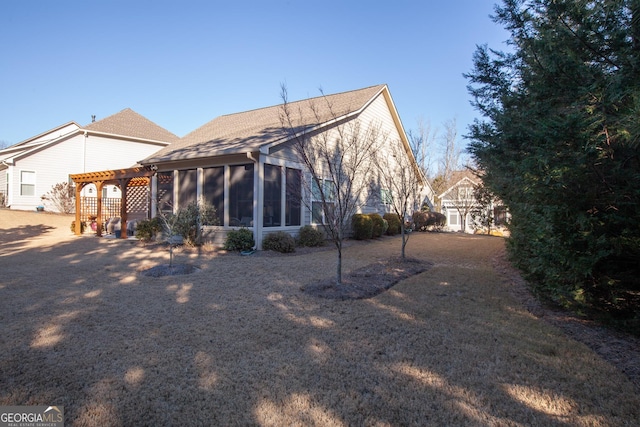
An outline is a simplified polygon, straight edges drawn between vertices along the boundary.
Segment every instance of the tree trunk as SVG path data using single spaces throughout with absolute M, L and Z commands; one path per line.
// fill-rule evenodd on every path
M 403 220 L 401 223 L 402 247 L 401 248 L 401 259 L 404 260 L 405 258 L 405 247 L 407 242 L 406 235 L 406 228 Z
M 342 245 L 340 244 L 341 245 L 337 245 L 338 252 L 338 256 L 336 268 L 336 286 L 338 286 L 342 284 Z

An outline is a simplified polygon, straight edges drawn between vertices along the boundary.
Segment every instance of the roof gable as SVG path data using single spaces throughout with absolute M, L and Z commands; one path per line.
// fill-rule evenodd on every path
M 124 110 L 88 125 L 83 128 L 88 131 L 131 137 L 148 140 L 171 143 L 179 140 L 179 137 L 132 110 L 129 107 Z
M 143 164 L 189 159 L 194 159 L 234 153 L 258 151 L 261 147 L 283 141 L 284 135 L 282 130 L 281 115 L 282 104 L 274 106 L 227 115 L 220 116 L 186 135 L 181 140 L 162 149 L 143 161 Z M 318 97 L 289 103 L 289 107 L 298 117 L 301 127 L 317 125 L 360 111 L 386 86 L 380 85 L 362 89 L 324 96 L 322 102 L 317 102 Z
M 467 182 L 469 185 L 473 186 L 477 185 L 480 181 L 480 179 L 470 171 L 466 170 L 456 171 L 452 172 L 452 177 L 450 181 L 453 184 L 438 196 L 441 200 L 446 198 L 445 196 L 455 188 L 463 184 L 463 182 Z

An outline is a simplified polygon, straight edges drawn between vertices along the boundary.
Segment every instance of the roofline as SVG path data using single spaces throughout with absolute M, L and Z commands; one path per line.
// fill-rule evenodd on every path
M 380 94 L 386 90 L 388 93 L 388 88 L 386 84 L 383 84 L 379 91 L 377 92 L 366 102 L 358 109 L 353 111 L 331 119 L 327 121 L 313 125 L 299 132 L 292 135 L 288 135 L 277 141 L 260 146 L 260 152 L 264 154 L 269 154 L 269 150 L 273 147 L 289 141 L 307 133 L 316 131 L 333 124 L 358 115 L 368 107 Z M 307 101 L 317 100 L 325 96 L 318 96 L 320 97 L 309 98 Z M 326 95 L 328 96 L 340 95 L 338 94 Z M 300 102 L 305 100 L 303 100 L 294 102 Z M 341 93 L 347 93 L 346 91 Z
M 20 153 L 12 157 L 11 158 L 14 165 L 15 161 L 28 156 L 38 151 L 45 149 L 50 146 L 69 138 L 81 134 L 88 135 L 112 137 L 118 139 L 123 139 L 157 145 L 166 146 L 170 144 L 169 142 L 160 141 L 135 137 L 88 130 L 83 128 L 80 128 L 56 138 L 35 146 Z
M 76 122 L 74 121 L 70 121 L 66 123 L 65 123 L 43 132 L 39 134 L 17 143 L 6 148 L 9 149 L 26 144 L 29 142 L 41 137 L 47 134 L 73 124 L 77 126 L 80 130 L 81 126 Z M 47 141 L 42 142 L 45 143 L 49 141 Z
M 457 181 L 451 186 L 446 190 L 436 197 L 442 199 L 442 195 L 443 196 L 450 191 L 455 187 L 459 185 L 462 181 L 467 180 L 471 182 L 471 184 L 476 185 L 477 185 L 477 182 L 475 182 L 470 178 L 467 176 L 463 176 L 462 178 Z
M 94 131 L 89 129 L 81 128 L 85 133 L 98 136 L 106 136 L 115 137 L 119 139 L 124 139 L 138 141 L 151 144 L 157 145 L 161 145 L 166 146 L 171 144 L 171 142 L 150 139 L 138 137 L 116 134 L 106 132 Z

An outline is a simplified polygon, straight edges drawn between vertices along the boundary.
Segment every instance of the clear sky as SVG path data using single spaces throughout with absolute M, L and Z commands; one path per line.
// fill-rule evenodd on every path
M 286 83 L 291 101 L 318 96 L 320 87 L 328 94 L 387 83 L 406 131 L 416 129 L 419 117 L 442 129 L 443 122 L 456 118 L 460 136 L 477 115 L 471 106 L 463 73 L 470 71 L 476 45 L 488 43 L 492 48 L 505 49 L 506 32 L 490 20 L 495 0 L 338 1 L 330 0 L 199 1 L 183 0 L 80 0 L 1 0 L 0 5 L 0 143 L 12 145 L 71 120 L 83 126 L 91 122 L 91 114 L 101 119 L 128 107 L 181 137 L 217 116 L 280 104 L 280 83 Z

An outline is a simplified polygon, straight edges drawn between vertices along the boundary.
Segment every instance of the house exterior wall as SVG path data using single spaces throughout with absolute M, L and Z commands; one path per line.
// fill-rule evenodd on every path
M 6 204 L 6 198 L 8 191 L 8 183 L 7 179 L 9 173 L 7 168 L 0 168 L 0 207 L 4 207 Z
M 229 168 L 234 165 L 254 163 L 253 208 L 253 221 L 250 227 L 253 231 L 257 246 L 261 249 L 261 242 L 268 234 L 279 231 L 284 231 L 296 236 L 301 226 L 312 224 L 311 201 L 311 174 L 303 165 L 293 147 L 292 142 L 272 146 L 265 152 L 242 153 L 231 156 L 221 156 L 174 162 L 170 164 L 158 164 L 159 172 L 177 171 L 193 169 L 197 170 L 198 176 L 202 176 L 204 169 L 215 166 L 224 166 L 224 209 L 220 214 L 221 226 L 205 227 L 205 239 L 217 245 L 222 245 L 229 231 L 238 228 L 237 224 L 232 224 L 229 206 Z M 402 129 L 401 124 L 396 121 L 390 109 L 391 100 L 381 93 L 358 115 L 336 124 L 331 125 L 315 135 L 312 139 L 326 137 L 333 141 L 338 135 L 337 126 L 342 126 L 342 131 L 349 132 L 359 130 L 363 134 L 373 126 L 386 141 L 380 148 L 382 156 L 390 156 L 389 143 L 400 143 L 405 136 L 401 135 Z M 263 222 L 265 205 L 265 165 L 280 166 L 282 175 L 286 176 L 286 168 L 298 170 L 302 173 L 301 195 L 302 199 L 301 220 L 299 225 L 286 225 L 286 216 L 284 212 L 286 200 L 286 177 L 282 188 L 281 211 L 279 224 Z M 362 196 L 360 212 L 376 212 L 382 214 L 389 212 L 389 206 L 380 202 L 380 189 L 376 189 L 377 193 Z M 175 206 L 180 205 L 180 173 L 174 173 L 173 193 Z M 196 193 L 199 197 L 203 194 L 202 179 L 197 179 Z M 152 185 L 152 201 L 158 198 L 157 183 Z M 326 165 L 319 165 L 321 169 L 327 170 Z M 365 178 L 375 180 L 375 176 L 369 176 Z M 327 172 L 325 178 L 331 178 Z M 354 126 L 357 122 L 360 127 Z
M 83 132 L 79 131 L 74 134 L 60 138 L 58 142 L 47 145 L 22 158 L 17 159 L 10 173 L 10 190 L 7 204 L 13 209 L 32 210 L 43 203 L 41 197 L 51 190 L 52 186 L 58 183 L 69 181 L 69 174 L 82 173 L 87 171 L 126 168 L 134 165 L 137 161 L 158 150 L 161 146 L 154 144 L 96 136 L 89 134 L 86 138 Z M 20 195 L 22 171 L 35 172 L 35 191 L 33 195 Z M 45 205 L 48 210 L 53 208 L 49 205 Z

